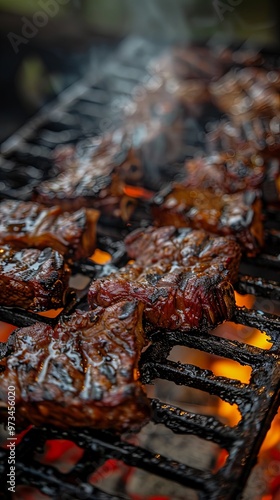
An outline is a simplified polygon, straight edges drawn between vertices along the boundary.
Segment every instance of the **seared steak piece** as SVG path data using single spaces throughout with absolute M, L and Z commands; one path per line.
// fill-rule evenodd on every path
M 138 299 L 145 304 L 144 314 L 148 322 L 159 328 L 187 331 L 193 329 L 208 329 L 232 316 L 235 304 L 234 292 L 231 282 L 236 280 L 241 253 L 239 246 L 232 237 L 211 237 L 204 230 L 193 231 L 189 229 L 177 229 L 173 226 L 158 228 L 150 228 L 144 231 L 138 230 L 130 235 L 126 240 L 128 253 L 136 261 L 124 267 L 118 272 L 92 282 L 88 294 L 88 300 L 91 307 L 99 305 L 106 307 L 113 303 L 126 298 Z
M 40 249 L 50 247 L 62 254 L 68 259 L 77 259 L 89 256 L 93 253 L 95 247 L 96 231 L 96 226 L 99 215 L 99 211 L 82 209 L 78 211 L 70 213 L 63 213 L 60 207 L 56 206 L 48 208 L 34 202 L 28 202 L 9 200 L 5 200 L 0 203 L 0 244 L 8 244 L 16 248 L 21 248 L 32 247 Z
M 257 254 L 264 242 L 264 235 L 261 210 L 262 206 L 260 198 L 257 192 L 253 191 L 244 191 L 239 193 L 218 195 L 208 189 L 194 189 L 185 187 L 183 184 L 176 183 L 163 190 L 154 199 L 152 205 L 152 210 L 154 218 L 156 224 L 164 226 L 172 224 L 177 227 L 190 227 L 196 229 L 202 228 L 212 233 L 220 235 L 233 235 L 245 253 L 249 256 L 253 256 Z
M 43 250 L 31 249 L 16 250 L 7 245 L 0 247 L 0 304 L 7 306 L 16 306 L 35 311 L 39 311 L 58 308 L 64 306 L 65 293 L 67 289 L 70 271 L 63 258 L 59 253 L 49 248 Z
M 13 353 L 4 359 L 4 371 L 0 376 L 0 398 L 3 407 L 7 405 L 8 386 L 14 385 L 16 394 L 16 417 L 36 425 L 51 424 L 64 428 L 86 426 L 104 429 L 110 428 L 120 431 L 137 429 L 145 423 L 149 416 L 149 404 L 138 380 L 137 367 L 141 349 L 144 344 L 142 326 L 142 307 L 135 302 L 121 302 L 106 309 L 100 308 L 87 312 L 78 311 L 60 323 L 53 329 L 49 326 L 39 323 L 16 331 Z
M 253 189 L 259 188 L 264 178 L 265 172 L 264 163 L 260 157 L 256 156 L 252 157 L 239 154 L 218 153 L 213 155 L 204 157 L 197 158 L 187 161 L 185 165 L 187 176 L 183 183 L 186 187 L 198 189 L 209 189 L 215 193 L 219 194 L 228 193 L 228 194 Z

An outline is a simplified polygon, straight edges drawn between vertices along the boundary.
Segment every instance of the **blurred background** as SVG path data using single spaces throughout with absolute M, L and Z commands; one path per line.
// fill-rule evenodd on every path
M 50 101 L 65 88 L 86 74 L 98 72 L 102 64 L 108 57 L 112 57 L 121 40 L 129 36 L 138 36 L 165 43 L 219 43 L 252 46 L 280 52 L 280 6 L 279 1 L 247 0 L 43 0 L 0 0 L 0 52 L 1 56 L 0 79 L 0 142 L 9 136 L 40 108 Z

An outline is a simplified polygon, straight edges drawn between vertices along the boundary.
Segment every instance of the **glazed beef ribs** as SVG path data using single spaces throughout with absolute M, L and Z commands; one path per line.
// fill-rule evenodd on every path
M 243 252 L 249 256 L 253 256 L 257 254 L 262 246 L 264 241 L 264 234 L 261 211 L 262 205 L 261 200 L 258 193 L 254 191 L 244 191 L 239 193 L 218 195 L 208 189 L 194 189 L 185 187 L 184 184 L 174 183 L 156 195 L 152 203 L 152 211 L 154 218 L 155 224 L 164 226 L 172 224 L 177 227 L 190 227 L 196 229 L 203 229 L 217 235 L 232 235 L 240 245 Z
M 218 153 L 213 155 L 188 160 L 185 165 L 186 175 L 186 179 L 182 182 L 186 187 L 198 189 L 209 189 L 215 193 L 220 194 L 226 193 L 229 194 L 247 190 L 260 188 L 265 176 L 265 167 L 262 158 L 258 156 L 248 156 L 231 153 Z
M 57 206 L 49 208 L 34 202 L 28 202 L 9 200 L 5 200 L 0 203 L 0 244 L 8 244 L 17 249 L 32 247 L 40 249 L 50 247 L 62 254 L 69 260 L 82 258 L 91 255 L 95 249 L 96 231 L 96 226 L 99 216 L 99 212 L 95 210 L 91 210 L 81 209 L 75 212 L 62 212 L 61 208 Z
M 93 308 L 100 305 L 106 307 L 122 299 L 131 298 L 142 301 L 145 305 L 144 313 L 147 321 L 159 328 L 187 331 L 194 329 L 207 329 L 231 317 L 235 306 L 234 291 L 231 283 L 236 279 L 241 252 L 238 244 L 230 237 L 211 237 L 204 230 L 193 231 L 186 229 L 177 230 L 172 226 L 159 228 L 151 228 L 134 232 L 126 240 L 128 254 L 136 261 L 122 268 L 119 272 L 92 282 L 88 294 L 89 305 Z
M 0 300 L 0 304 L 6 306 L 15 306 L 36 311 L 41 311 L 51 309 L 56 309 L 63 306 L 65 302 L 65 294 L 67 290 L 70 271 L 63 258 L 59 253 L 49 248 L 43 250 L 31 249 L 16 250 L 7 245 L 0 247 L 0 285 L 1 291 Z
M 142 307 L 135 302 L 121 302 L 106 309 L 100 308 L 88 312 L 76 311 L 73 315 L 62 321 L 53 329 L 47 325 L 40 323 L 16 331 L 12 353 L 2 363 L 4 370 L 0 377 L 0 399 L 4 408 L 7 404 L 8 386 L 13 385 L 16 389 L 16 415 L 19 420 L 38 425 L 47 423 L 66 428 L 70 427 L 85 426 L 103 429 L 111 428 L 120 431 L 137 429 L 147 422 L 149 415 L 149 404 L 138 380 L 138 361 L 144 342 L 142 328 Z

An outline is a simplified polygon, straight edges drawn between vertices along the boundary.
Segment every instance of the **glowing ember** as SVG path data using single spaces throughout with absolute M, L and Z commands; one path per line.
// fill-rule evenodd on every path
M 240 294 L 235 291 L 235 295 L 236 305 L 240 307 L 245 307 L 249 309 L 254 305 L 255 301 L 255 296 L 253 295 L 248 294 L 246 295 L 242 295 Z
M 59 308 L 61 309 L 50 310 L 38 313 L 41 316 L 48 317 L 52 318 L 58 316 L 63 310 L 63 308 Z M 38 321 L 40 321 L 40 318 L 38 318 Z
M 154 193 L 145 189 L 141 187 L 127 185 L 125 186 L 124 186 L 123 190 L 126 195 L 131 197 L 134 198 L 140 198 L 148 200 L 152 198 L 154 195 Z
M 6 342 L 10 334 L 14 331 L 16 327 L 7 323 L 3 322 L 0 321 L 0 342 Z
M 105 264 L 111 261 L 111 255 L 108 253 L 99 249 L 96 249 L 94 253 L 90 258 L 91 260 L 97 264 Z

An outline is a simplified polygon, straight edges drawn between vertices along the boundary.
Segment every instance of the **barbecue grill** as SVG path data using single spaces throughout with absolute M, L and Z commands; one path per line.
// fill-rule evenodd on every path
M 95 498 L 99 500 L 127 498 L 120 493 L 108 493 L 89 480 L 90 475 L 99 470 L 108 459 L 115 459 L 135 468 L 171 481 L 196 492 L 199 499 L 226 500 L 241 498 L 247 481 L 257 461 L 259 450 L 277 412 L 279 404 L 280 356 L 279 317 L 261 310 L 236 306 L 233 323 L 264 332 L 271 343 L 270 350 L 256 347 L 240 341 L 223 338 L 214 332 L 188 333 L 151 329 L 148 333 L 152 342 L 142 355 L 140 365 L 141 381 L 148 386 L 157 380 L 164 380 L 218 397 L 232 405 L 237 405 L 241 417 L 239 423 L 232 427 L 222 422 L 218 418 L 177 406 L 157 397 L 151 397 L 152 422 L 157 425 L 161 424 L 172 435 L 182 435 L 182 447 L 187 436 L 194 435 L 206 442 L 214 443 L 227 453 L 225 463 L 217 469 L 204 470 L 167 456 L 133 441 L 130 436 L 122 436 L 106 431 L 96 431 L 88 428 L 63 430 L 48 426 L 28 429 L 17 446 L 16 455 L 17 485 L 31 485 L 52 498 L 77 499 Z M 134 39 L 122 43 L 117 52 L 118 57 L 106 63 L 99 79 L 88 77 L 62 93 L 56 103 L 49 105 L 2 145 L 0 197 L 25 200 L 30 200 L 33 187 L 44 179 L 53 177 L 55 173 L 51 153 L 58 144 L 74 143 L 87 138 L 100 133 L 104 127 L 115 127 L 122 122 L 124 108 L 129 105 L 136 85 L 146 80 L 149 63 L 164 49 L 155 44 Z M 256 259 L 242 259 L 236 291 L 242 294 L 251 294 L 273 300 L 280 300 L 279 270 L 280 220 L 278 212 L 272 208 L 266 208 L 266 247 Z M 204 139 L 205 124 L 220 119 L 218 110 L 206 109 L 202 120 L 185 119 L 183 123 L 181 149 L 175 159 L 166 164 L 160 160 L 153 178 L 154 187 L 169 182 L 182 169 L 182 160 L 205 148 Z M 122 242 L 128 228 L 120 221 L 111 226 L 109 219 L 100 222 L 98 247 L 111 255 L 111 263 L 103 265 L 87 260 L 75 264 L 74 274 L 88 278 L 99 277 L 122 265 L 127 259 Z M 197 365 L 170 359 L 171 351 L 177 346 L 193 349 L 197 352 L 230 360 L 251 368 L 251 375 L 248 383 L 214 374 L 210 369 L 201 368 Z M 83 450 L 82 456 L 69 472 L 64 473 L 39 459 L 49 440 L 69 440 Z M 0 311 L 0 319 L 15 326 L 29 326 L 38 320 L 38 314 L 2 307 Z M 65 308 L 54 318 L 40 316 L 39 320 L 54 325 L 61 315 L 86 306 L 86 288 L 70 293 Z M 145 202 L 141 202 L 133 215 L 130 228 L 149 225 L 149 214 Z M 6 483 L 8 451 L 1 449 L 1 485 Z M 1 358 L 9 352 L 10 343 L 1 344 Z M 270 55 L 269 63 L 271 67 L 278 62 L 277 56 Z M 9 498 L 8 492 L 2 493 L 3 498 Z

